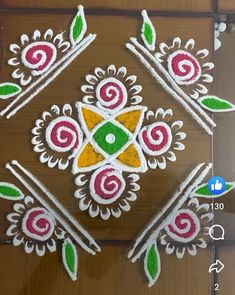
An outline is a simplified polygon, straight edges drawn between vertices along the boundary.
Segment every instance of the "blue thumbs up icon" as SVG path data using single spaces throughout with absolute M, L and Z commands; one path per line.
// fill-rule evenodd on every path
M 215 195 L 219 195 L 223 193 L 226 189 L 226 183 L 224 179 L 222 177 L 218 176 L 215 176 L 211 178 L 208 183 L 208 188 L 211 193 L 211 194 Z

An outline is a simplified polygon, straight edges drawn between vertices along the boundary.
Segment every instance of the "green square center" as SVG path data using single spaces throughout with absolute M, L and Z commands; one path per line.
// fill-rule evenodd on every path
M 128 141 L 129 139 L 128 134 L 125 132 L 119 127 L 110 122 L 107 122 L 98 129 L 93 136 L 93 138 L 101 149 L 107 153 L 107 154 L 112 155 L 119 151 Z

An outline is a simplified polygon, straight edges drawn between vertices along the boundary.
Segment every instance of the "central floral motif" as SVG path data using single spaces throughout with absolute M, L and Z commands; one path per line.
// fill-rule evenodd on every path
M 61 109 L 57 105 L 52 106 L 50 112 L 44 112 L 41 119 L 36 120 L 36 126 L 31 130 L 34 135 L 32 141 L 35 152 L 41 153 L 40 162 L 47 163 L 50 168 L 58 166 L 59 169 L 65 169 L 72 163 L 72 171 L 76 176 L 75 182 L 77 186 L 74 197 L 78 199 L 79 208 L 83 211 L 88 211 L 91 218 L 100 215 L 102 219 L 107 220 L 111 215 L 118 219 L 123 211 L 130 211 L 130 203 L 137 199 L 136 192 L 141 188 L 137 183 L 139 179 L 138 173 L 143 173 L 150 169 L 165 169 L 168 161 L 172 162 L 176 161 L 175 150 L 184 150 L 184 144 L 180 142 L 185 139 L 186 133 L 179 131 L 183 125 L 182 121 L 172 121 L 173 113 L 171 109 L 164 110 L 160 107 L 154 112 L 143 106 L 137 105 L 143 100 L 139 94 L 142 89 L 140 85 L 135 84 L 137 79 L 135 75 L 127 76 L 127 69 L 123 67 L 117 68 L 112 64 L 105 70 L 96 67 L 93 75 L 89 74 L 85 77 L 89 85 L 84 85 L 80 88 L 85 94 L 81 102 L 77 102 L 74 108 L 66 103 Z

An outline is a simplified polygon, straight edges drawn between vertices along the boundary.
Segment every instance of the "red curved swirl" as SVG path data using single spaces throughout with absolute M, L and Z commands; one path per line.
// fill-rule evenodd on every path
M 168 225 L 168 229 L 175 235 L 179 237 L 184 239 L 188 239 L 194 235 L 197 229 L 196 226 L 196 224 L 192 216 L 185 212 L 181 213 L 180 212 L 177 216 L 174 221 L 174 224 L 179 230 L 178 232 L 172 224 Z M 186 220 L 189 221 L 190 225 L 190 228 L 186 231 L 188 232 L 183 232 L 181 233 L 180 231 L 184 231 L 187 227 L 188 226 L 186 222 Z
M 51 230 L 51 224 L 48 220 L 48 219 L 41 217 L 41 218 L 37 220 L 36 224 L 34 226 L 33 222 L 37 216 L 45 214 L 45 209 L 41 208 L 43 209 L 38 209 L 31 212 L 29 214 L 25 224 L 26 226 L 26 230 L 30 233 L 37 236 L 42 237 L 48 235 Z M 33 227 L 36 225 L 37 228 Z M 47 217 L 49 218 L 48 214 Z M 39 228 L 40 230 L 40 231 L 38 230 Z
M 40 51 L 44 52 L 46 54 L 46 58 L 43 64 L 41 64 L 37 67 L 35 69 L 39 71 L 41 71 L 47 67 L 51 61 L 54 55 L 54 53 L 53 49 L 49 46 L 45 44 L 43 45 L 39 44 L 35 44 L 37 45 L 32 46 L 27 50 L 25 54 L 25 58 L 28 63 L 32 65 L 36 65 L 40 62 L 43 57 L 42 53 L 40 53 Z
M 53 144 L 61 148 L 65 148 L 71 146 L 71 150 L 72 150 L 76 149 L 79 144 L 79 135 L 76 126 L 74 125 L 70 122 L 63 120 L 61 121 L 56 123 L 53 127 L 51 131 L 50 138 Z M 76 136 L 75 142 L 74 140 L 74 136 Z M 63 128 L 66 128 L 64 131 Z M 58 130 L 61 129 L 61 131 Z M 74 145 L 73 143 L 74 141 Z
M 120 191 L 122 186 L 122 180 L 116 172 L 118 172 L 113 168 L 106 168 L 102 170 L 96 175 L 96 176 L 94 180 L 94 188 L 95 192 L 100 198 L 105 199 L 105 200 L 114 198 Z
M 123 91 L 121 87 L 117 83 L 113 82 L 107 82 L 107 83 L 103 85 L 100 89 L 99 94 L 101 102 L 102 105 L 107 108 L 112 110 L 120 106 L 120 104 L 122 104 L 124 97 Z M 117 98 L 117 101 L 109 106 L 107 103 L 110 103 Z

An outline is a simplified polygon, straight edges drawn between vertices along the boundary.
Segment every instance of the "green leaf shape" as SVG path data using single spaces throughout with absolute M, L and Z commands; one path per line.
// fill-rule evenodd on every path
M 71 25 L 70 30 L 70 39 L 73 45 L 74 45 L 80 42 L 82 39 L 87 29 L 86 18 L 85 20 L 84 10 L 83 6 L 80 5 L 78 8 L 78 12 L 76 16 L 74 18 Z
M 78 259 L 76 248 L 70 239 L 66 239 L 63 244 L 62 249 L 62 257 L 64 266 L 71 279 L 74 281 L 77 280 Z
M 226 182 L 226 188 L 224 192 L 218 195 L 213 194 L 209 191 L 207 183 L 204 183 L 196 188 L 193 192 L 192 195 L 192 197 L 202 197 L 210 199 L 215 198 L 221 197 L 222 196 L 226 194 L 230 191 L 235 187 L 235 183 L 233 182 Z
M 0 182 L 0 198 L 14 201 L 23 199 L 24 197 L 24 196 L 20 189 L 14 185 L 6 182 Z
M 141 32 L 142 33 L 141 36 L 146 46 L 149 50 L 153 50 L 155 49 L 156 37 L 156 33 L 151 21 L 148 16 L 146 10 L 143 10 L 142 12 L 143 20 L 143 24 Z
M 156 240 L 147 250 L 145 255 L 144 264 L 145 273 L 148 278 L 149 282 L 148 286 L 151 287 L 157 280 L 160 274 L 161 269 L 161 265 L 159 252 L 157 248 L 157 245 Z
M 235 110 L 235 106 L 233 104 L 226 100 L 215 96 L 203 96 L 205 97 L 201 97 L 199 100 L 200 105 L 209 111 L 214 112 L 224 112 L 233 111 Z
M 7 99 L 16 95 L 21 92 L 22 89 L 21 88 L 18 84 L 16 84 L 8 82 L 3 82 L 5 83 L 0 83 L 0 99 Z

